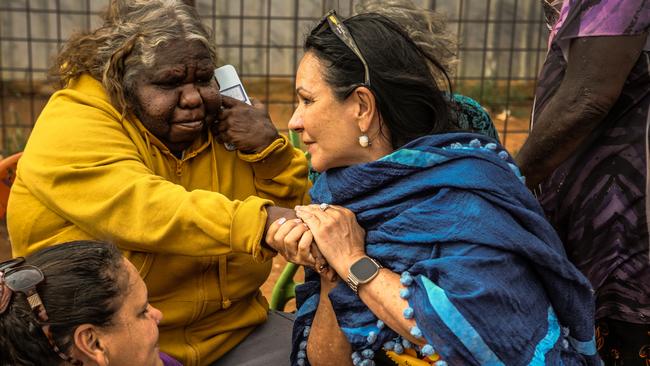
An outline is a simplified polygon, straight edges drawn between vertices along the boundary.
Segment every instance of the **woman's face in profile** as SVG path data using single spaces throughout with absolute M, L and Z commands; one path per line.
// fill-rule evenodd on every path
M 214 66 L 207 48 L 200 41 L 175 40 L 157 48 L 155 62 L 152 67 L 146 69 L 136 77 L 133 93 L 134 100 L 130 101 L 136 115 L 147 129 L 173 152 L 179 152 L 190 146 L 201 134 L 204 129 L 215 121 L 217 112 L 221 104 L 221 98 L 216 81 L 213 76 Z
M 158 340 L 159 335 L 158 324 L 162 318 L 161 312 L 148 303 L 148 294 L 145 284 L 132 264 L 125 259 L 123 272 L 128 277 L 125 282 L 127 283 L 126 292 L 121 300 L 121 306 L 114 316 L 112 325 L 100 329 L 100 341 L 107 350 L 108 364 L 112 366 L 128 366 L 132 365 L 153 366 L 161 366 L 162 362 L 159 355 Z
M 310 154 L 312 167 L 316 170 L 321 172 L 331 168 L 351 165 L 362 162 L 359 150 L 358 138 L 361 133 L 355 118 L 359 106 L 351 97 L 341 102 L 336 99 L 330 86 L 324 81 L 323 74 L 325 68 L 312 52 L 307 52 L 301 61 L 296 74 L 296 90 L 298 98 L 298 105 L 287 127 L 301 134 L 302 142 Z

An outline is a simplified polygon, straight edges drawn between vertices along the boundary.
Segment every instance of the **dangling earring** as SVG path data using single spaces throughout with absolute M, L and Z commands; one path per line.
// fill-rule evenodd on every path
M 367 135 L 366 134 L 362 134 L 364 135 L 359 136 L 358 140 L 361 147 L 366 148 L 371 144 Z

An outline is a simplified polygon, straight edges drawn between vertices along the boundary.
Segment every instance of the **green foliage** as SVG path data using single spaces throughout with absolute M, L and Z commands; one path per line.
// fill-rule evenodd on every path
M 5 157 L 12 155 L 16 153 L 24 150 L 30 132 L 28 128 L 11 128 L 11 134 L 8 130 L 5 137 L 2 151 L 2 155 Z
M 511 81 L 509 86 L 507 80 L 486 80 L 481 84 L 480 80 L 460 80 L 456 85 L 455 90 L 459 93 L 475 99 L 484 107 L 493 113 L 499 113 L 508 108 L 514 113 L 521 114 L 520 118 L 525 118 L 530 110 L 522 110 L 522 108 L 512 108 L 524 105 L 529 107 L 532 103 L 534 94 L 534 85 L 532 81 Z
M 21 121 L 21 117 L 18 111 L 12 108 L 11 113 L 11 123 L 6 123 L 10 121 L 2 121 L 5 125 L 4 133 L 2 137 L 2 148 L 0 152 L 4 158 L 24 150 L 28 138 L 31 131 L 31 129 L 25 121 Z

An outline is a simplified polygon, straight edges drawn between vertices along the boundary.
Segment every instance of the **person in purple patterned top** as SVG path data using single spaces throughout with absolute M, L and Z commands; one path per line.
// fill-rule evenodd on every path
M 551 32 L 547 57 L 539 77 L 533 110 L 531 134 L 517 156 L 517 160 L 530 188 L 534 189 L 548 217 L 562 238 L 569 257 L 593 284 L 596 296 L 599 351 L 606 363 L 614 365 L 647 365 L 650 347 L 650 250 L 648 233 L 650 200 L 648 178 L 648 132 L 650 121 L 650 0 L 565 0 L 557 17 Z

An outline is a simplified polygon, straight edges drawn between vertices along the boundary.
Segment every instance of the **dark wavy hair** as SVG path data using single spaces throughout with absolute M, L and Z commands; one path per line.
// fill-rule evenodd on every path
M 423 51 L 408 35 L 402 27 L 385 16 L 374 13 L 366 13 L 347 18 L 344 22 L 358 46 L 368 65 L 370 76 L 370 89 L 374 95 L 383 122 L 389 130 L 392 147 L 396 149 L 415 139 L 427 135 L 452 131 L 458 129 L 452 114 L 449 99 L 451 92 L 451 84 L 443 66 L 432 56 Z M 344 100 L 364 80 L 364 68 L 360 60 L 332 31 L 328 26 L 323 27 L 317 26 L 307 36 L 304 45 L 304 52 L 311 52 L 325 65 L 324 81 L 333 88 L 335 97 L 339 100 Z M 437 68 L 447 82 L 448 94 L 441 89 L 431 71 L 431 67 Z
M 45 280 L 37 286 L 37 291 L 43 302 L 49 317 L 50 327 L 55 343 L 68 355 L 72 347 L 74 330 L 81 324 L 92 324 L 102 327 L 111 325 L 128 287 L 122 255 L 114 245 L 102 242 L 88 241 L 75 241 L 51 247 L 37 252 L 26 258 L 25 264 L 36 266 L 43 272 Z M 29 305 L 25 296 L 21 293 L 14 293 L 8 308 L 0 317 L 0 365 L 59 365 L 64 362 L 52 349 Z

